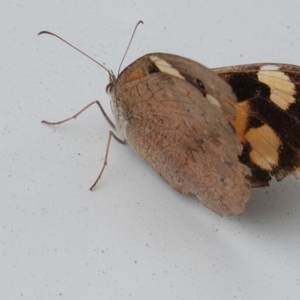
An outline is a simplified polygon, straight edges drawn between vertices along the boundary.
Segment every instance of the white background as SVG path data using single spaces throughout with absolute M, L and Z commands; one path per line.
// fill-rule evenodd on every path
M 289 178 L 280 183 L 272 182 L 271 188 L 255 189 L 244 215 L 236 217 L 220 217 L 199 204 L 193 196 L 184 196 L 171 189 L 149 166 L 130 149 L 113 141 L 109 155 L 109 165 L 94 193 L 88 189 L 99 173 L 105 152 L 109 127 L 96 106 L 91 108 L 76 120 L 58 127 L 49 127 L 40 123 L 41 119 L 59 120 L 70 116 L 90 102 L 98 98 L 111 116 L 108 97 L 104 91 L 108 80 L 107 73 L 91 61 L 51 36 L 36 36 L 40 30 L 50 30 L 59 34 L 116 72 L 137 20 L 146 22 L 138 30 L 125 61 L 125 66 L 147 52 L 169 52 L 191 58 L 211 67 L 267 61 L 300 64 L 300 0 L 278 1 L 209 1 L 205 0 L 189 1 L 57 1 L 1 1 L 0 36 L 0 144 L 1 158 L 0 260 L 0 299 L 249 299 L 300 299 L 300 218 L 299 201 L 300 183 L 294 178 Z

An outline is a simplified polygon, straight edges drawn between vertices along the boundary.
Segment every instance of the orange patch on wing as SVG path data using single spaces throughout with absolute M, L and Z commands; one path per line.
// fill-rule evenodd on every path
M 142 68 L 138 68 L 136 69 L 127 76 L 126 81 L 128 82 L 132 81 L 145 77 L 147 74 L 144 72 Z
M 236 120 L 235 122 L 236 134 L 238 138 L 241 143 L 246 143 L 247 139 L 246 141 L 245 134 L 248 126 L 249 118 L 249 110 L 250 112 L 249 104 L 246 100 L 245 102 L 240 103 L 235 106 L 236 108 Z

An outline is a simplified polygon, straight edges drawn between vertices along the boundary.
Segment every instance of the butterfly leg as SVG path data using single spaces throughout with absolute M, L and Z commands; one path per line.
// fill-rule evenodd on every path
M 82 109 L 74 115 L 72 117 L 65 119 L 61 121 L 55 122 L 49 122 L 44 120 L 42 121 L 41 122 L 48 125 L 59 125 L 73 119 L 76 119 L 77 117 L 78 116 L 87 109 L 94 104 L 97 104 L 101 111 L 103 115 L 107 121 L 114 130 L 116 130 L 116 126 L 114 124 L 107 115 L 100 103 L 101 102 L 97 101 L 98 100 L 92 102 L 87 105 Z
M 83 112 L 88 108 L 94 104 L 97 104 L 105 118 L 110 125 L 114 130 L 116 130 L 116 126 L 114 124 L 107 115 L 100 103 L 100 102 L 96 100 L 90 103 L 74 115 L 72 117 L 56 122 L 51 122 L 43 120 L 42 123 L 49 125 L 59 125 L 64 123 L 70 120 L 75 119 Z M 109 131 L 109 135 L 107 144 L 106 153 L 103 165 L 100 173 L 93 185 L 90 188 L 90 190 L 94 190 L 93 189 L 97 184 L 101 177 L 104 170 L 107 165 L 108 155 L 111 140 L 112 136 L 115 140 L 124 145 L 126 144 L 126 141 L 124 141 L 118 138 L 113 132 L 114 131 Z
M 126 144 L 126 141 L 124 141 L 120 139 L 115 135 L 113 131 L 109 131 L 109 135 L 107 143 L 107 145 L 105 157 L 102 168 L 99 175 L 94 183 L 90 188 L 91 192 L 93 189 L 97 184 L 101 177 L 104 170 L 107 165 L 108 156 L 110 144 L 111 143 L 111 139 L 112 137 L 118 142 L 124 145 Z

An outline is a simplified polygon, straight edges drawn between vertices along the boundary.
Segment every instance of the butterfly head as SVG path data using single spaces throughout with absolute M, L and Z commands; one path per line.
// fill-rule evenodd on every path
M 106 93 L 110 95 L 112 92 L 115 85 L 117 79 L 113 72 L 114 71 L 109 70 L 111 71 L 108 71 L 109 77 L 109 83 L 107 85 L 105 91 L 106 89 Z

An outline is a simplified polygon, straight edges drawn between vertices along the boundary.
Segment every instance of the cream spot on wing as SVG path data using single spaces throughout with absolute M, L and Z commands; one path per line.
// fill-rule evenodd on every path
M 287 110 L 290 104 L 294 103 L 296 100 L 294 96 L 295 94 L 295 85 L 290 79 L 284 72 L 278 71 L 280 67 L 275 65 L 266 65 L 262 66 L 258 73 L 258 77 L 259 81 L 265 83 L 270 89 L 270 100 L 283 110 Z
M 245 135 L 245 137 L 251 145 L 252 149 L 250 153 L 250 157 L 253 163 L 254 163 L 260 167 L 265 170 L 270 171 L 278 164 L 279 156 L 279 147 L 281 146 L 281 142 L 277 135 L 272 129 L 272 128 L 267 125 L 264 125 L 258 128 L 253 128 L 248 131 Z
M 280 69 L 280 66 L 274 65 L 265 65 L 261 67 L 260 70 L 263 71 L 275 71 Z
M 169 63 L 162 59 L 156 56 L 152 55 L 151 57 L 150 55 L 150 60 L 156 65 L 161 72 L 177 77 L 185 80 L 185 79 L 180 73 L 177 69 L 173 68 Z
M 221 107 L 220 103 L 217 99 L 212 96 L 208 94 L 207 93 L 206 97 L 209 102 L 213 105 L 217 107 L 219 109 L 221 109 Z

